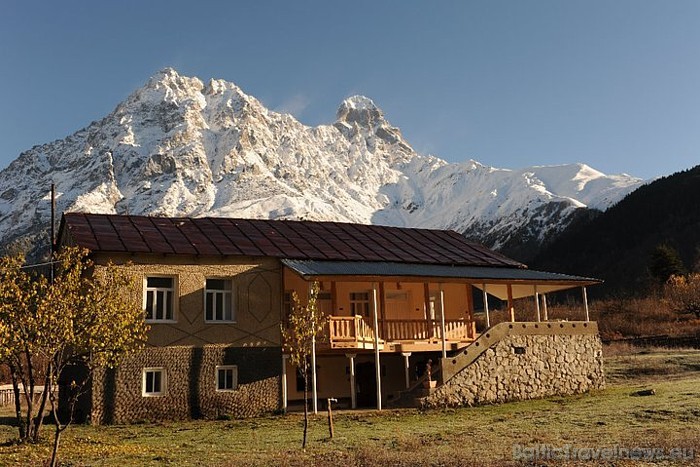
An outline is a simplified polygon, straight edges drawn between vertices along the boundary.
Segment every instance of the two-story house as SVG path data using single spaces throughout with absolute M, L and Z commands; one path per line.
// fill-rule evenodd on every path
M 377 407 L 401 400 L 403 391 L 425 396 L 415 389 L 429 359 L 439 387 L 430 392 L 429 405 L 455 405 L 583 391 L 602 385 L 597 327 L 590 321 L 549 323 L 542 298 L 548 293 L 578 287 L 584 288 L 598 280 L 530 270 L 525 265 L 467 240 L 456 232 L 330 222 L 255 220 L 220 218 L 175 218 L 69 213 L 62 218 L 58 245 L 77 245 L 89 249 L 97 268 L 110 261 L 123 266 L 135 279 L 135 289 L 127 292 L 141 297 L 145 319 L 150 325 L 147 347 L 113 370 L 101 371 L 94 379 L 89 397 L 84 400 L 83 413 L 95 423 L 198 417 L 247 416 L 287 409 L 289 403 L 303 398 L 297 373 L 284 356 L 280 333 L 294 290 L 304 302 L 313 281 L 320 284 L 318 305 L 327 317 L 324 336 L 318 340 L 313 361 L 313 402 L 333 396 L 349 407 Z M 500 359 L 501 364 L 534 369 L 536 378 L 561 380 L 548 386 L 537 383 L 532 390 L 522 390 L 517 378 L 496 384 L 493 397 L 490 385 L 469 388 L 474 397 L 452 398 L 449 387 L 487 358 Z M 518 322 L 513 301 L 530 296 L 537 304 L 537 319 L 527 323 Z M 510 322 L 491 327 L 488 321 L 489 304 L 496 297 L 510 309 Z M 486 317 L 486 329 L 478 334 L 475 323 L 475 304 Z M 564 371 L 556 370 L 562 352 L 577 353 Z

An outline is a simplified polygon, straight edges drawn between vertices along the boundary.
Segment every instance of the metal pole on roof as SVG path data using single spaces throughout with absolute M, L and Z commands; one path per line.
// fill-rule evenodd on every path
M 589 311 L 587 295 L 587 290 L 585 286 L 583 288 L 582 286 L 585 314 L 586 322 L 590 321 L 589 316 Z
M 535 283 L 534 288 L 534 292 L 536 308 L 537 318 L 537 322 L 541 322 L 540 310 L 539 295 L 537 291 L 537 286 Z
M 380 358 L 379 345 L 378 330 L 379 332 L 378 323 L 378 311 L 377 288 L 376 282 L 372 284 L 373 300 L 373 313 L 374 335 L 375 359 L 376 383 L 377 410 L 382 410 L 381 389 L 381 373 Z
M 482 284 L 483 299 L 486 318 L 486 329 L 490 328 L 490 322 L 489 311 L 488 298 L 486 282 Z
M 442 354 L 442 358 L 447 358 L 446 351 L 446 340 L 445 317 L 444 292 L 442 282 L 439 286 L 440 306 L 440 316 L 441 334 Z

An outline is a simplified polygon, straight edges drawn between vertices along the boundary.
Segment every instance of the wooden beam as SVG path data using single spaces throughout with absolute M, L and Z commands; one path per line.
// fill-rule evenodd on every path
M 333 315 L 337 315 L 338 314 L 337 303 L 337 292 L 336 281 L 331 281 L 331 302 L 332 310 L 331 314 Z
M 510 319 L 511 322 L 515 322 L 514 310 L 513 297 L 512 290 L 512 286 L 511 284 L 507 284 L 507 296 Z
M 379 290 L 380 310 L 380 314 L 381 326 L 382 332 L 381 337 L 386 340 L 387 333 L 386 322 L 386 306 L 385 291 L 384 282 L 379 282 Z
M 467 318 L 469 322 L 468 335 L 469 338 L 475 338 L 475 328 L 474 311 L 473 290 L 471 284 L 465 284 L 466 293 L 467 309 Z
M 382 411 L 381 388 L 381 370 L 379 345 L 378 336 L 378 314 L 377 291 L 377 283 L 372 283 L 373 301 L 373 314 L 375 358 L 376 389 L 377 403 L 377 410 Z

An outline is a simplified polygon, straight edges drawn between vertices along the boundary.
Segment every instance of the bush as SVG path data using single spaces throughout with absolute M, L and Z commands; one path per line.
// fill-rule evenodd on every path
M 670 277 L 664 287 L 664 297 L 672 310 L 679 313 L 691 313 L 700 318 L 700 274 L 694 273 L 686 276 L 682 275 L 675 275 Z

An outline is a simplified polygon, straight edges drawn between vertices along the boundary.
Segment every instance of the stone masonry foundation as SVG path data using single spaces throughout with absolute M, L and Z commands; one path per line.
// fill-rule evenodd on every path
M 507 335 L 482 353 L 477 359 L 453 376 L 431 394 L 419 400 L 419 407 L 426 408 L 467 406 L 546 397 L 548 396 L 577 394 L 605 387 L 602 359 L 602 346 L 598 333 L 573 335 Z
M 182 346 L 147 348 L 131 356 L 114 370 L 98 370 L 94 377 L 91 394 L 90 422 L 94 424 L 114 423 L 118 424 L 146 421 L 200 418 L 214 418 L 229 416 L 237 418 L 250 417 L 278 410 L 281 405 L 281 349 L 277 347 L 249 348 L 221 345 L 207 345 L 202 347 Z M 165 394 L 161 396 L 142 396 L 143 368 L 164 368 L 167 380 Z M 237 365 L 238 385 L 234 391 L 216 391 L 216 369 L 217 365 Z

